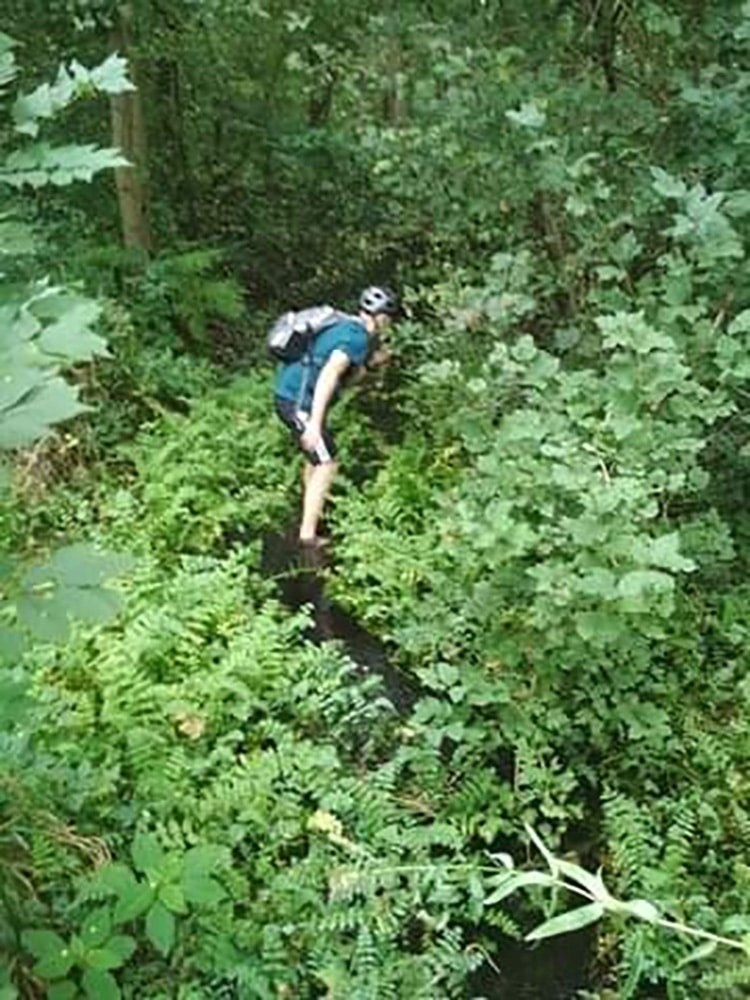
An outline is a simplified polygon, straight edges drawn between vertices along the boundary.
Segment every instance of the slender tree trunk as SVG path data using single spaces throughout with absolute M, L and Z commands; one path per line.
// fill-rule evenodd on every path
M 608 91 L 613 94 L 618 88 L 618 75 L 616 65 L 617 29 L 620 8 L 616 0 L 595 0 L 595 5 L 593 11 L 593 18 L 599 62 L 604 76 Z
M 124 243 L 126 247 L 132 247 L 148 252 L 153 249 L 147 182 L 147 148 L 145 124 L 140 89 L 134 91 L 111 96 L 111 114 L 113 145 L 120 149 L 133 166 L 114 170 Z M 132 22 L 132 7 L 126 3 L 118 7 L 116 27 L 111 35 L 115 49 L 127 58 L 131 54 Z M 137 72 L 133 61 L 129 59 L 129 72 L 131 81 L 138 88 Z
M 386 121 L 397 128 L 403 125 L 406 119 L 406 110 L 403 92 L 403 80 L 404 58 L 402 45 L 400 39 L 394 38 L 390 44 L 387 56 L 386 79 L 386 90 L 384 96 L 384 116 Z

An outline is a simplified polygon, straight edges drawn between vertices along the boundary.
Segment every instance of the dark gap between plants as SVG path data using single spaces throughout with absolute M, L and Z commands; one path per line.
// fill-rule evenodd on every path
M 334 640 L 340 642 L 363 674 L 375 674 L 381 678 L 385 693 L 399 714 L 407 717 L 423 693 L 418 682 L 390 664 L 384 644 L 328 599 L 325 590 L 325 580 L 321 572 L 325 559 L 321 553 L 302 553 L 293 533 L 268 534 L 262 539 L 261 572 L 275 581 L 284 605 L 295 611 L 307 606 L 312 609 L 313 623 L 308 636 L 316 643 Z M 595 927 L 532 945 L 513 940 L 489 925 L 467 928 L 471 935 L 492 943 L 494 968 L 487 962 L 471 976 L 467 985 L 467 998 L 474 1000 L 572 1000 L 592 989 L 592 968 L 596 937 Z

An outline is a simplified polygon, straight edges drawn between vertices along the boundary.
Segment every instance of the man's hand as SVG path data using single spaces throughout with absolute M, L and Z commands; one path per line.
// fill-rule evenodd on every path
M 382 345 L 377 348 L 368 361 L 368 367 L 378 368 L 388 364 L 392 359 L 393 356 L 391 351 L 386 345 Z
M 322 436 L 322 427 L 311 419 L 308 422 L 300 438 L 301 446 L 307 451 L 315 451 L 320 443 Z

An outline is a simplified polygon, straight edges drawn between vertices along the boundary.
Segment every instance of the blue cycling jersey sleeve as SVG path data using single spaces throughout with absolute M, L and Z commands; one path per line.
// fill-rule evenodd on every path
M 358 366 L 363 365 L 367 357 L 368 343 L 367 333 L 363 324 L 354 320 L 343 320 L 320 333 L 316 339 L 313 350 L 313 355 L 316 361 L 322 366 L 330 357 L 335 350 L 340 350 L 347 354 L 351 363 Z
M 304 408 L 309 408 L 317 379 L 322 369 L 334 351 L 341 350 L 347 355 L 352 365 L 357 366 L 363 365 L 367 358 L 369 347 L 368 335 L 364 324 L 354 319 L 344 319 L 324 330 L 316 337 L 312 353 L 312 365 L 306 366 L 302 361 L 280 366 L 276 377 L 276 394 L 282 398 L 295 400 Z

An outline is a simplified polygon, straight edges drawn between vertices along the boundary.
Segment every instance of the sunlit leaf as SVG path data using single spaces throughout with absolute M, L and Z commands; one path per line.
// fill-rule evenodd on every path
M 146 934 L 154 946 L 161 954 L 166 955 L 170 952 L 174 944 L 175 936 L 175 921 L 171 912 L 161 903 L 157 900 L 148 912 L 146 919 Z
M 525 941 L 536 941 L 561 934 L 579 930 L 601 919 L 605 911 L 604 907 L 600 902 L 595 902 L 559 915 L 550 919 L 537 927 L 526 936 Z

